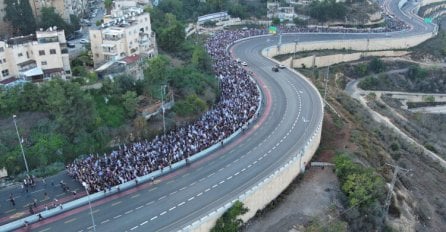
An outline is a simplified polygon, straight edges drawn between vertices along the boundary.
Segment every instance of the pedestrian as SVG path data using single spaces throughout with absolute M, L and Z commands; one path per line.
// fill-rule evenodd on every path
M 33 200 L 33 205 L 36 209 L 37 207 L 37 200 L 35 197 Z
M 31 215 L 34 214 L 34 211 L 31 204 L 29 204 L 29 211 Z
M 42 215 L 41 214 L 40 212 L 38 215 L 38 220 L 40 221 L 44 219 Z
M 13 207 L 15 207 L 15 201 L 12 193 L 10 193 L 10 201 Z
M 45 187 L 46 186 L 46 182 L 45 178 L 42 178 L 42 183 Z
M 45 201 L 49 199 L 47 192 L 44 192 L 44 199 Z

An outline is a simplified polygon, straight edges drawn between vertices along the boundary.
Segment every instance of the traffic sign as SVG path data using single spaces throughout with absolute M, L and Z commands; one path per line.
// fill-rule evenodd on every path
M 432 23 L 432 18 L 424 18 L 424 22 L 427 23 Z
M 268 30 L 270 34 L 276 34 L 277 32 L 277 27 L 273 26 L 269 26 L 269 29 Z

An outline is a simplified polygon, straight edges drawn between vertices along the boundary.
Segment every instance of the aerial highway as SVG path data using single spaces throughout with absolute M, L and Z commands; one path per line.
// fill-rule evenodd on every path
M 234 56 L 248 63 L 247 67 L 252 73 L 262 92 L 263 101 L 261 113 L 251 126 L 231 142 L 204 158 L 185 167 L 165 175 L 152 182 L 143 183 L 138 186 L 92 203 L 93 219 L 88 205 L 83 206 L 33 224 L 31 228 L 34 231 L 113 231 L 179 231 L 203 216 L 229 202 L 268 176 L 300 151 L 318 126 L 323 116 L 322 100 L 319 94 L 305 78 L 288 69 L 281 69 L 279 73 L 271 70 L 275 63 L 262 55 L 261 51 L 268 47 L 277 46 L 280 36 L 260 36 L 238 42 L 230 48 Z M 284 34 L 281 39 L 282 43 L 292 43 L 298 38 L 300 42 L 348 39 L 385 38 L 385 33 L 360 34 L 322 33 L 303 33 L 299 34 Z M 398 1 L 386 1 L 388 8 L 396 16 L 411 24 L 411 29 L 400 32 L 392 32 L 392 37 L 403 37 L 416 34 L 432 33 L 434 25 L 424 23 L 418 18 L 399 11 Z

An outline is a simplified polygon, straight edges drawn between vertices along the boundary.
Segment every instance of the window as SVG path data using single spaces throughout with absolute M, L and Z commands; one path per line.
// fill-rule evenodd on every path
M 0 47 L 0 52 L 4 52 L 4 47 Z
M 39 55 L 41 56 L 45 55 L 45 51 L 43 50 L 39 50 Z
M 95 57 L 98 58 L 99 58 L 99 54 L 97 53 L 95 53 Z
M 41 65 L 47 65 L 47 61 L 43 61 L 42 60 Z
M 6 63 L 7 62 L 5 58 L 3 59 L 3 63 Z
M 27 50 L 26 54 L 27 58 L 29 58 L 29 54 Z
M 18 53 L 18 57 L 22 57 L 24 55 L 22 53 Z
M 0 64 L 2 64 L 2 61 L 0 59 Z
M 50 49 L 50 54 L 56 54 L 56 49 Z
M 7 69 L 3 70 L 2 69 L 2 73 L 3 77 L 9 76 L 9 70 Z

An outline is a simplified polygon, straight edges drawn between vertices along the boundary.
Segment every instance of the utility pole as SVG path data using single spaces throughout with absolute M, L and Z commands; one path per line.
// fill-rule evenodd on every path
M 328 66 L 327 70 L 327 74 L 325 79 L 325 83 L 324 98 L 324 102 L 326 102 L 326 97 L 327 93 L 328 83 L 329 76 L 330 66 Z
M 399 171 L 409 172 L 410 170 L 399 167 L 399 166 L 386 163 L 386 165 L 390 166 L 394 168 L 395 168 L 390 186 L 386 199 L 383 210 L 384 210 L 384 219 L 386 219 L 388 214 L 388 210 L 391 203 L 392 195 L 395 183 L 396 183 L 397 176 Z
M 27 174 L 29 174 L 29 169 L 28 165 L 24 151 L 22 143 L 23 139 L 24 138 L 21 138 L 18 130 L 15 118 L 16 118 L 16 115 L 13 115 L 13 120 L 15 127 L 19 143 L 21 150 L 25 165 Z
M 166 132 L 165 119 L 165 115 L 164 100 L 164 94 L 166 85 L 161 85 L 161 91 L 162 105 L 162 109 L 163 125 L 163 130 L 164 136 Z

